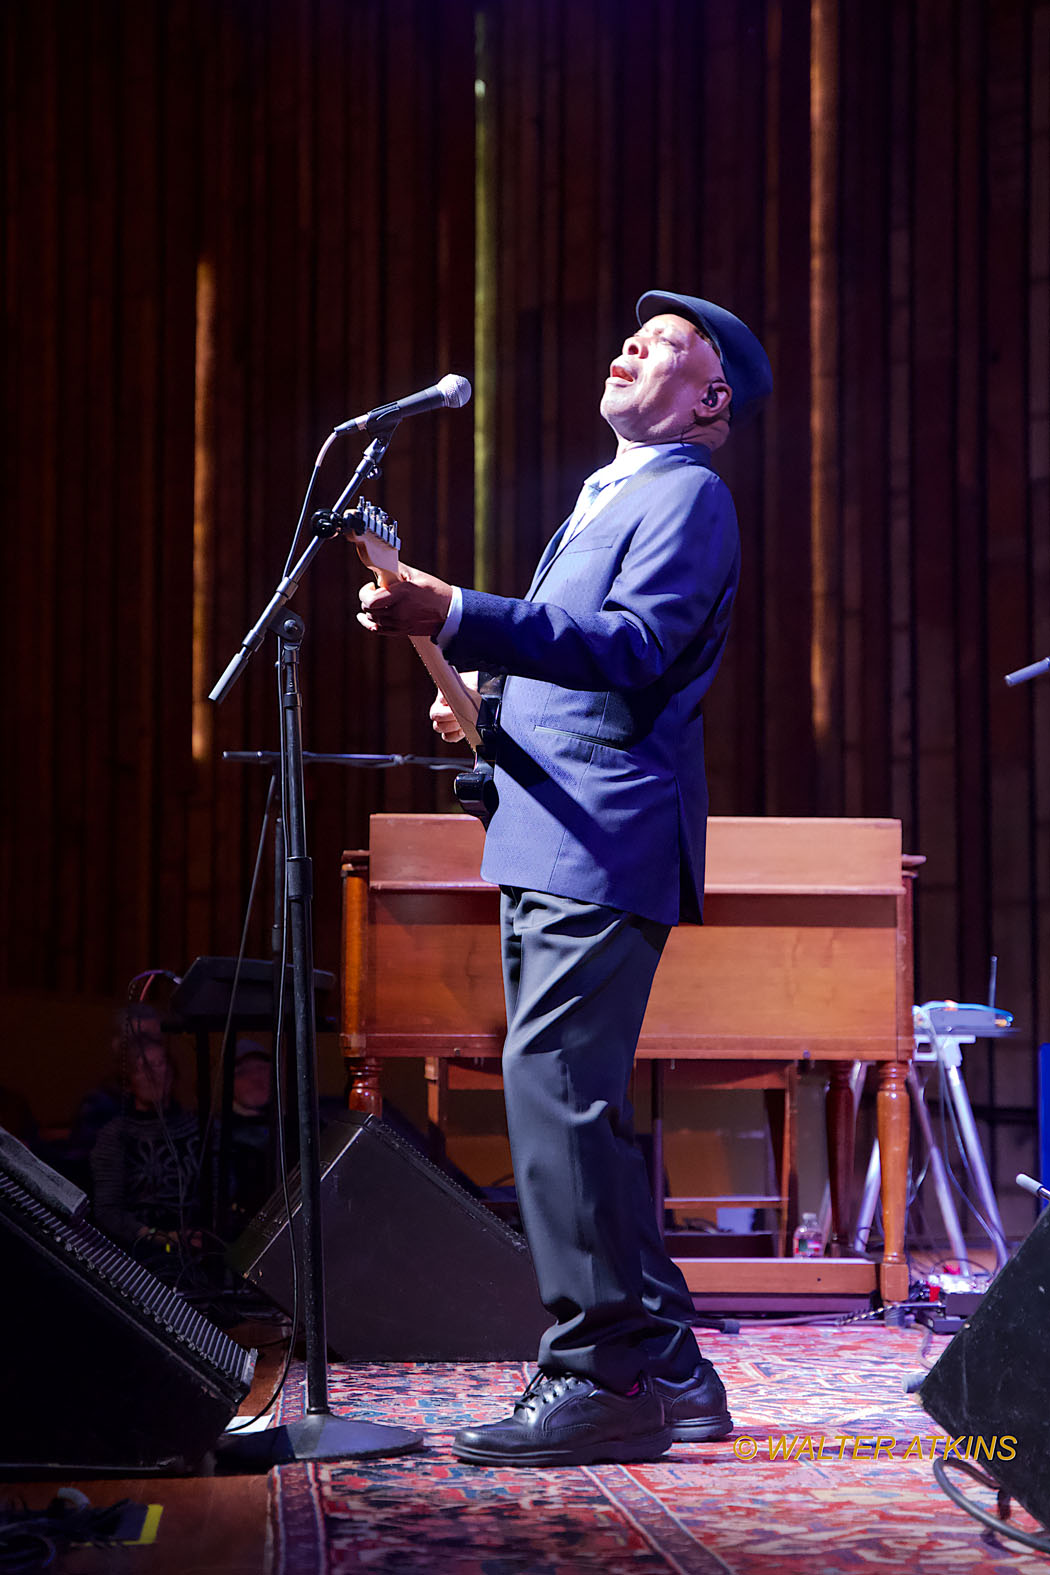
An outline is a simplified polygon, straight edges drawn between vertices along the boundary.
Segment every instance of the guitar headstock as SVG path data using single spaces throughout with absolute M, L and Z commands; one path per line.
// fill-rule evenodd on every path
M 366 500 L 360 500 L 353 509 L 345 512 L 344 517 L 353 535 L 354 543 L 362 562 L 378 576 L 382 574 L 396 575 L 399 568 L 398 555 L 401 543 L 397 533 L 397 525 L 382 509 Z

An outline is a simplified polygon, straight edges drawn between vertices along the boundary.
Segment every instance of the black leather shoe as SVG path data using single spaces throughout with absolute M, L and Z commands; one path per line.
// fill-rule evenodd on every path
M 678 1383 L 659 1378 L 653 1378 L 653 1386 L 663 1405 L 666 1419 L 675 1442 L 695 1442 L 721 1439 L 729 1435 L 734 1425 L 728 1409 L 726 1391 L 710 1360 L 702 1359 L 690 1378 Z
M 453 1451 L 460 1460 L 486 1465 L 523 1466 L 586 1465 L 601 1461 L 630 1462 L 655 1460 L 671 1446 L 672 1434 L 664 1419 L 662 1406 L 651 1381 L 642 1378 L 637 1394 L 622 1395 L 603 1388 L 588 1379 L 562 1374 L 548 1375 L 540 1372 L 515 1404 L 513 1414 L 495 1423 L 461 1429 L 454 1438 Z

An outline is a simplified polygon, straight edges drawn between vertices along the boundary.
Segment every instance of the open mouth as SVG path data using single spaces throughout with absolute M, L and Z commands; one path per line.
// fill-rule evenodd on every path
M 613 381 L 633 382 L 635 380 L 633 372 L 623 364 L 614 362 L 611 366 L 608 380 Z

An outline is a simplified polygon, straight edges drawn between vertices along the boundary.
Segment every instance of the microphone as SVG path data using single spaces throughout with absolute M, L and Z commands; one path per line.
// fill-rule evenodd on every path
M 344 422 L 334 428 L 335 433 L 350 431 L 374 432 L 393 425 L 408 416 L 419 414 L 443 407 L 460 408 L 468 402 L 471 396 L 471 385 L 465 377 L 450 373 L 441 378 L 437 384 L 397 401 L 375 408 L 363 415 Z
M 1043 1201 L 1050 1202 L 1050 1190 L 1031 1177 L 1021 1172 L 1015 1178 L 1016 1184 Z
M 1005 681 L 1007 685 L 1012 687 L 1030 680 L 1050 670 L 1050 658 L 1045 658 L 1005 675 Z

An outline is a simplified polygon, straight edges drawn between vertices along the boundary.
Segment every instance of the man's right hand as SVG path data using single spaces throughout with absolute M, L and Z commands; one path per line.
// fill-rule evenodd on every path
M 439 691 L 429 713 L 434 731 L 438 733 L 446 743 L 457 743 L 463 741 L 465 736 L 444 695 Z M 478 692 L 478 672 L 460 674 L 463 683 L 474 700 L 480 703 L 480 696 Z

